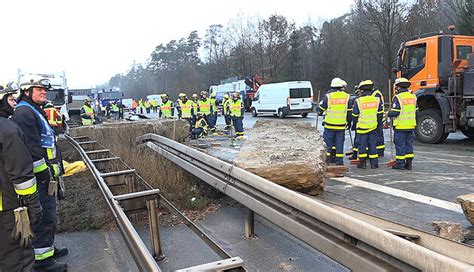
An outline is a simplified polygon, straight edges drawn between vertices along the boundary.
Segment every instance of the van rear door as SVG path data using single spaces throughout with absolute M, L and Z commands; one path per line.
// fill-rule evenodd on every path
M 289 92 L 290 90 L 289 102 L 288 102 L 290 106 L 290 110 L 294 110 L 311 109 L 312 105 L 312 89 L 309 87 L 291 88 L 290 86 Z

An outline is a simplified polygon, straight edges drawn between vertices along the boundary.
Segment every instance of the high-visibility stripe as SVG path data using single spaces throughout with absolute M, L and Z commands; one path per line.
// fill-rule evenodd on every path
M 52 147 L 54 148 L 46 148 L 46 149 L 48 160 L 54 160 L 56 157 L 56 147 Z
M 405 155 L 401 156 L 397 155 L 396 158 L 398 160 L 403 160 L 407 157 Z
M 375 148 L 379 149 L 385 149 L 386 146 L 384 145 L 380 145 Z
M 414 154 L 412 153 L 408 154 L 407 155 L 406 153 L 405 158 L 414 158 Z
M 326 154 L 328 157 L 332 155 L 330 154 L 332 153 L 328 152 Z
M 1 188 L 0 190 L 0 211 L 3 211 L 3 201 Z
M 374 155 L 369 155 L 369 158 L 372 159 L 378 158 L 378 154 L 372 154 Z
M 46 163 L 44 158 L 41 159 L 37 161 L 33 162 L 33 171 L 34 173 L 38 173 L 43 171 L 47 169 L 48 167 Z
M 367 156 L 367 154 L 365 153 L 363 154 L 359 153 L 359 158 L 366 158 Z
M 336 156 L 338 158 L 343 158 L 344 156 L 344 154 L 341 154 L 337 153 Z
M 33 178 L 24 182 L 18 184 L 14 184 L 14 188 L 16 193 L 19 195 L 28 195 L 32 194 L 36 192 L 37 188 L 36 178 L 34 176 Z
M 44 260 L 53 256 L 54 254 L 54 247 L 47 247 L 43 248 L 36 248 L 34 249 L 35 255 L 35 260 L 39 261 Z

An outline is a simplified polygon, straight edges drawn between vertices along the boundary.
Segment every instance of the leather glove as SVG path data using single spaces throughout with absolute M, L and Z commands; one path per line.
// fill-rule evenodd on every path
M 42 207 L 39 199 L 39 195 L 37 191 L 33 194 L 24 196 L 21 196 L 21 200 L 24 206 L 28 207 L 28 212 L 29 220 L 33 226 L 34 225 L 36 224 L 41 220 L 42 216 Z
M 35 237 L 34 236 L 29 218 L 28 211 L 28 207 L 19 207 L 14 210 L 15 221 L 11 236 L 11 239 L 19 243 L 20 247 L 26 248 L 30 245 Z

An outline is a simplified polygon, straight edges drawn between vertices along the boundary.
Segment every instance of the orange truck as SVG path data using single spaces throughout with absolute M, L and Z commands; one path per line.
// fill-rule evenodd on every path
M 417 95 L 419 109 L 417 117 L 417 126 L 415 133 L 418 140 L 425 143 L 442 143 L 451 132 L 460 131 L 469 138 L 474 139 L 474 56 L 473 52 L 474 42 L 474 36 L 452 35 L 438 33 L 419 36 L 402 43 L 397 55 L 397 66 L 394 70 L 398 77 L 406 77 L 412 83 L 410 90 Z

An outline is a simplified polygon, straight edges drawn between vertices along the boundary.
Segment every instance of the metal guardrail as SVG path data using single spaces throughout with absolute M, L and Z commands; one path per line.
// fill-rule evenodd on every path
M 443 254 L 417 244 L 410 241 L 410 235 L 382 229 L 367 223 L 296 192 L 292 191 L 251 173 L 167 138 L 153 134 L 148 134 L 137 138 L 137 143 L 145 145 L 222 192 L 236 200 L 258 214 L 336 261 L 353 270 L 358 271 L 422 270 L 431 271 L 474 271 L 474 251 L 470 248 L 464 249 L 473 253 L 466 258 L 464 254 L 459 260 L 455 253 Z
M 136 231 L 122 208 L 117 201 L 105 182 L 101 172 L 99 172 L 96 167 L 87 154 L 93 154 L 90 152 L 86 152 L 71 136 L 65 135 L 66 139 L 76 148 L 97 182 L 99 188 L 110 209 L 125 242 L 138 267 L 142 271 L 161 271 L 153 256 L 152 256 Z
M 155 260 L 165 259 L 161 249 L 157 211 L 158 207 L 156 200 L 176 216 L 218 255 L 223 260 L 187 268 L 182 271 L 197 271 L 203 267 L 211 271 L 217 270 L 228 271 L 245 271 L 242 259 L 238 257 L 233 258 L 183 214 L 169 201 L 161 195 L 159 190 L 154 188 L 129 166 L 96 141 L 91 141 L 88 136 L 79 136 L 72 138 L 66 134 L 66 138 L 79 153 L 93 175 L 106 202 L 134 260 L 140 271 L 161 271 Z M 148 211 L 152 248 L 153 255 L 148 250 L 135 230 L 127 216 L 140 211 Z M 129 193 L 114 195 L 111 189 L 122 188 Z M 115 170 L 118 164 L 125 170 L 109 171 L 110 168 Z M 137 191 L 137 187 L 142 187 L 143 191 Z M 97 157 L 92 160 L 89 156 Z

